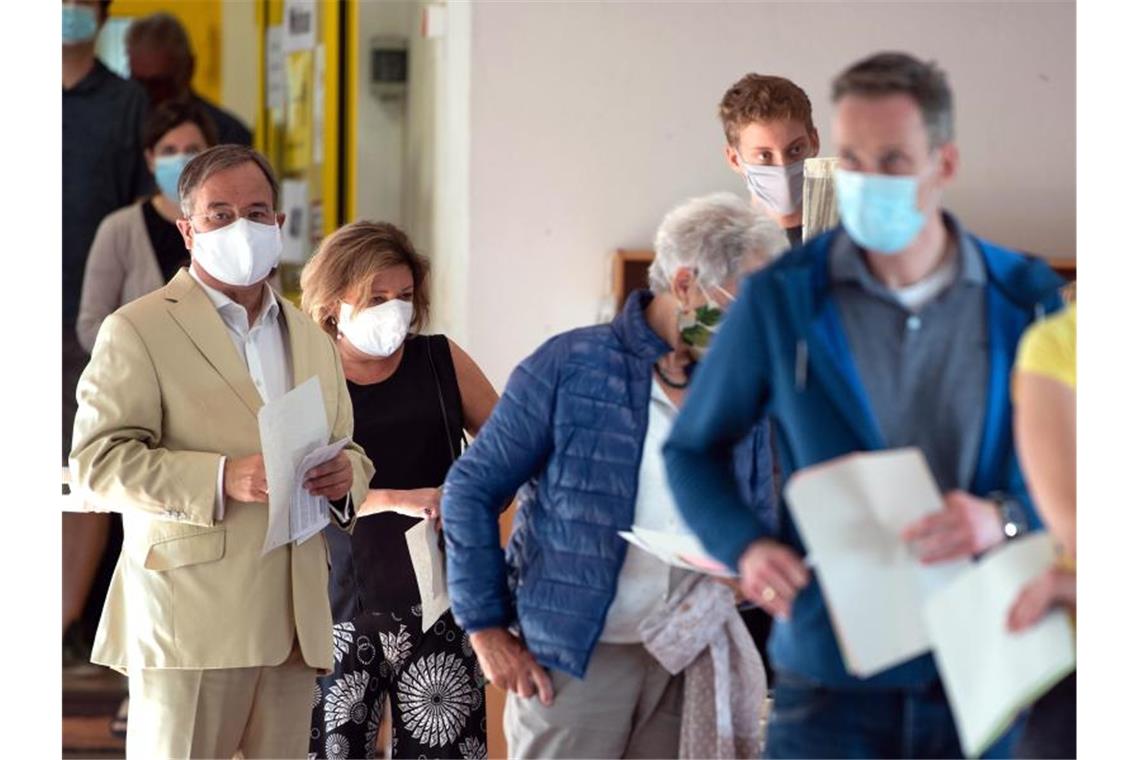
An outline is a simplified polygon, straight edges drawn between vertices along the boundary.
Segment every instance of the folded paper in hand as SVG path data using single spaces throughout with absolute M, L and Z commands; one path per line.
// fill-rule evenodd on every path
M 677 534 L 643 528 L 635 525 L 630 531 L 618 531 L 619 535 L 629 543 L 653 555 L 668 565 L 721 578 L 733 578 L 737 576 L 714 558 L 707 554 L 697 538 L 690 534 Z
M 1061 609 L 1054 610 L 1032 628 L 1016 634 L 1007 630 L 1008 615 L 1022 588 L 1049 569 L 1056 557 L 1052 538 L 1046 533 L 1036 533 L 995 549 L 927 601 L 923 612 L 932 639 L 934 655 L 952 709 L 964 753 L 969 757 L 978 757 L 1008 729 L 1020 712 L 1075 669 L 1075 636 L 1069 618 Z
M 789 481 L 784 492 L 800 534 L 813 562 L 846 667 L 850 673 L 866 678 L 929 651 L 931 643 L 921 612 L 923 603 L 932 592 L 943 586 L 969 566 L 965 559 L 924 566 L 900 537 L 905 526 L 943 508 L 943 501 L 920 449 L 906 449 L 854 454 L 798 471 Z
M 405 531 L 405 536 L 417 582 L 422 608 L 422 631 L 427 632 L 450 606 L 450 602 L 447 590 L 445 560 L 439 545 L 440 535 L 431 520 L 425 519 Z
M 269 492 L 269 513 L 262 555 L 293 541 L 299 544 L 321 530 L 329 521 L 328 515 L 329 503 L 325 497 L 313 497 L 304 487 L 304 475 L 314 467 L 336 456 L 349 441 L 348 437 L 329 445 L 330 431 L 325 411 L 319 378 L 314 376 L 279 398 L 263 405 L 259 411 L 258 418 L 263 457 Z

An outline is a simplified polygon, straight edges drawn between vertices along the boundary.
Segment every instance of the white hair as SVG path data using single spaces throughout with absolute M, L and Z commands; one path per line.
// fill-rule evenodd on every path
M 740 274 L 743 266 L 753 256 L 767 263 L 788 248 L 787 236 L 777 223 L 762 211 L 755 208 L 735 194 L 722 192 L 687 200 L 667 214 L 657 230 L 654 247 L 655 257 L 649 269 L 650 289 L 657 294 L 668 292 L 677 269 L 684 266 L 695 270 L 697 281 L 705 286 L 723 285 Z

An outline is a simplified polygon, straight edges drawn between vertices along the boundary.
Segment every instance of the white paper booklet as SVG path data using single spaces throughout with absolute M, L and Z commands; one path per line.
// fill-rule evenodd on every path
M 450 606 L 450 602 L 447 590 L 445 563 L 443 554 L 439 547 L 440 534 L 429 519 L 425 519 L 405 531 L 405 535 L 422 602 L 422 631 L 427 632 Z
M 1066 613 L 1055 609 L 1033 628 L 1017 634 L 1007 630 L 1008 614 L 1022 587 L 1053 565 L 1055 554 L 1051 536 L 1041 532 L 1015 541 L 992 551 L 928 600 L 924 612 L 936 659 L 956 723 L 963 750 L 968 757 L 978 757 L 1007 730 L 1020 711 L 1075 669 L 1075 634 Z
M 313 468 L 325 463 L 337 456 L 351 440 L 348 436 L 338 441 L 319 448 L 305 456 L 295 472 L 295 488 L 290 515 L 290 538 L 298 545 L 322 530 L 330 522 L 329 513 L 331 506 L 327 497 L 313 495 L 304 486 L 305 475 Z
M 643 528 L 633 525 L 631 531 L 618 531 L 621 537 L 635 546 L 651 554 L 669 565 L 722 578 L 735 578 L 735 574 L 706 552 L 696 537 L 690 534 L 677 534 Z
M 298 475 L 302 463 L 308 455 L 327 446 L 330 433 L 318 376 L 314 376 L 278 399 L 262 406 L 258 415 L 260 435 L 269 493 L 269 516 L 262 556 L 302 535 L 295 530 L 302 527 L 294 518 L 294 505 L 298 490 L 303 490 L 303 472 Z
M 921 612 L 926 599 L 968 567 L 966 560 L 923 566 L 900 536 L 905 525 L 943 508 L 943 501 L 920 450 L 912 448 L 879 452 L 857 453 L 801 470 L 790 478 L 784 493 L 806 549 L 811 556 L 846 667 L 850 673 L 866 678 L 927 652 L 932 644 Z

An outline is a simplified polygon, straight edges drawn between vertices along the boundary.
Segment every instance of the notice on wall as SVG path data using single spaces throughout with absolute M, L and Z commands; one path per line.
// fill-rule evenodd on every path
M 283 245 L 281 261 L 285 263 L 302 264 L 307 260 L 311 245 L 311 224 L 307 182 L 287 179 L 281 184 L 281 207 L 286 216 L 283 231 Z
M 282 25 L 269 26 L 266 32 L 266 108 L 272 112 L 276 122 L 284 119 L 284 110 L 286 103 L 286 81 L 285 60 L 283 48 L 283 38 L 284 30 Z
M 288 53 L 305 50 L 310 50 L 314 47 L 316 40 L 317 13 L 315 0 L 285 0 L 284 9 L 284 52 Z
M 325 78 L 326 66 L 325 47 L 322 43 L 316 47 L 314 54 L 313 77 L 313 99 L 312 132 L 313 164 L 318 165 L 323 164 L 324 148 L 325 100 Z

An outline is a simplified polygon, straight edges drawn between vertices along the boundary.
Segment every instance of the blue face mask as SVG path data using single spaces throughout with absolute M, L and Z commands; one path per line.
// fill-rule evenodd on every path
M 175 203 L 179 203 L 178 183 L 182 170 L 193 157 L 193 154 L 180 153 L 178 154 L 158 156 L 155 160 L 155 168 L 154 172 L 156 183 L 164 196 Z
M 837 169 L 835 173 L 837 202 L 842 225 L 846 231 L 859 246 L 872 252 L 884 254 L 897 254 L 913 242 L 925 224 L 925 216 L 916 203 L 920 176 L 896 176 L 864 173 Z
M 94 10 L 85 6 L 66 4 L 62 6 L 62 41 L 65 46 L 87 42 L 95 38 L 98 28 L 98 20 Z

